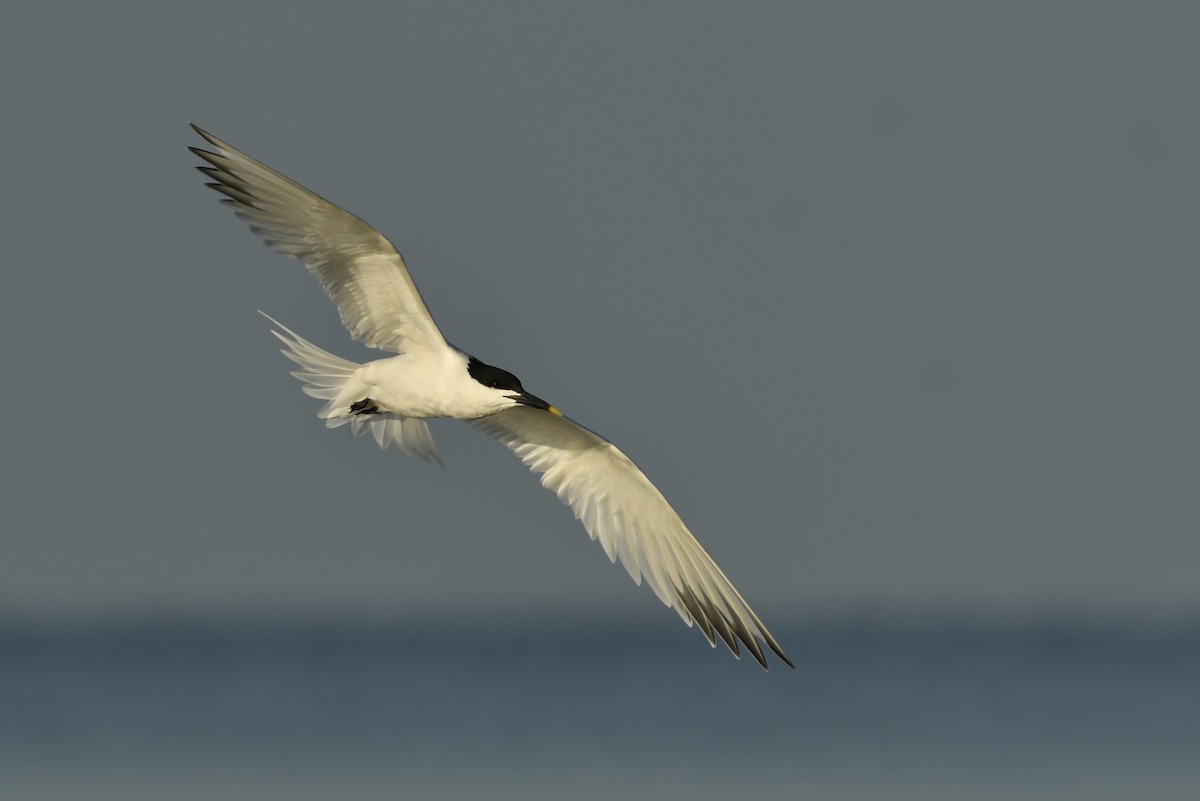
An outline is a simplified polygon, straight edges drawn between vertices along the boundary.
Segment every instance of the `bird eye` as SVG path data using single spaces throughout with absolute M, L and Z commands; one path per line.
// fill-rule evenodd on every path
M 521 383 L 515 375 L 501 369 L 497 368 L 496 373 L 491 379 L 490 386 L 497 389 L 507 389 L 517 391 L 522 391 Z

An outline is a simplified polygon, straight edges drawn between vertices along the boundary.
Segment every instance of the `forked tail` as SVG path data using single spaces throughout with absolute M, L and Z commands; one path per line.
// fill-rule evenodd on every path
M 381 449 L 392 443 L 406 454 L 443 464 L 425 421 L 418 418 L 408 418 L 390 413 L 358 413 L 352 407 L 355 401 L 363 401 L 365 394 L 354 391 L 353 384 L 358 381 L 356 376 L 362 365 L 339 357 L 316 346 L 268 315 L 260 311 L 276 327 L 271 333 L 285 345 L 281 353 L 301 368 L 290 373 L 303 383 L 302 391 L 309 396 L 327 401 L 317 415 L 325 421 L 327 427 L 334 428 L 349 424 L 355 437 L 368 430 Z

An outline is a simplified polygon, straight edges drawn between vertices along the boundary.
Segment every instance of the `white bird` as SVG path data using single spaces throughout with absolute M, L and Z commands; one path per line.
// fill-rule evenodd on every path
M 193 129 L 217 151 L 188 148 L 208 164 L 196 168 L 213 180 L 207 185 L 226 196 L 221 200 L 274 250 L 302 261 L 338 307 L 342 321 L 355 340 L 397 354 L 360 365 L 326 352 L 272 319 L 287 358 L 296 363 L 305 394 L 326 401 L 319 414 L 330 428 L 348 424 L 356 436 L 368 430 L 381 448 L 393 444 L 406 454 L 440 461 L 425 418 L 462 419 L 507 446 L 574 512 L 592 539 L 599 541 L 611 561 L 619 560 L 637 584 L 645 580 L 664 604 L 674 608 L 689 628 L 694 622 L 714 648 L 718 636 L 739 659 L 739 640 L 765 669 L 767 664 L 759 638 L 790 666 L 795 666 L 769 631 L 644 473 L 611 442 L 564 416 L 556 407 L 527 392 L 514 374 L 486 364 L 447 342 L 432 318 L 398 250 L 369 224 L 192 124 Z

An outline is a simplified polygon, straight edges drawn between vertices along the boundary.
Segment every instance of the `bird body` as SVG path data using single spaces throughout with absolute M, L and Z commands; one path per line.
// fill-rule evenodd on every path
M 495 413 L 512 406 L 513 402 L 505 391 L 485 386 L 470 378 L 468 368 L 471 356 L 448 346 L 431 352 L 407 352 L 391 357 L 367 362 L 356 371 L 337 397 L 340 414 L 356 414 L 348 408 L 367 399 L 379 413 L 416 418 L 446 418 L 469 420 Z
M 342 322 L 355 339 L 395 355 L 359 364 L 327 352 L 269 317 L 307 395 L 326 401 L 319 413 L 329 427 L 348 425 L 356 436 L 369 432 L 380 447 L 395 446 L 408 455 L 441 462 L 425 420 L 433 417 L 463 420 L 507 446 L 576 514 L 591 538 L 599 541 L 611 561 L 620 561 L 637 584 L 646 581 L 658 597 L 690 625 L 696 624 L 713 646 L 719 637 L 737 657 L 741 643 L 767 668 L 760 640 L 791 666 L 782 648 L 643 472 L 611 442 L 564 416 L 556 407 L 526 391 L 514 374 L 483 362 L 447 342 L 433 320 L 399 252 L 386 238 L 360 219 L 194 125 L 192 126 L 217 152 L 189 148 L 207 164 L 199 167 L 236 215 L 278 252 L 301 260 L 319 280 L 339 310 Z

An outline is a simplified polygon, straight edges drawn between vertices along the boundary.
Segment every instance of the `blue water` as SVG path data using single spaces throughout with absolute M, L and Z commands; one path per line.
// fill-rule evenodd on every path
M 246 799 L 389 798 L 449 799 L 774 798 L 1113 798 L 1200 798 L 1200 628 L 1079 623 L 1035 624 L 833 622 L 776 629 L 799 668 L 774 667 L 769 673 L 706 647 L 698 635 L 666 625 L 641 628 L 488 625 L 208 624 L 193 622 L 0 627 L 0 799 Z

